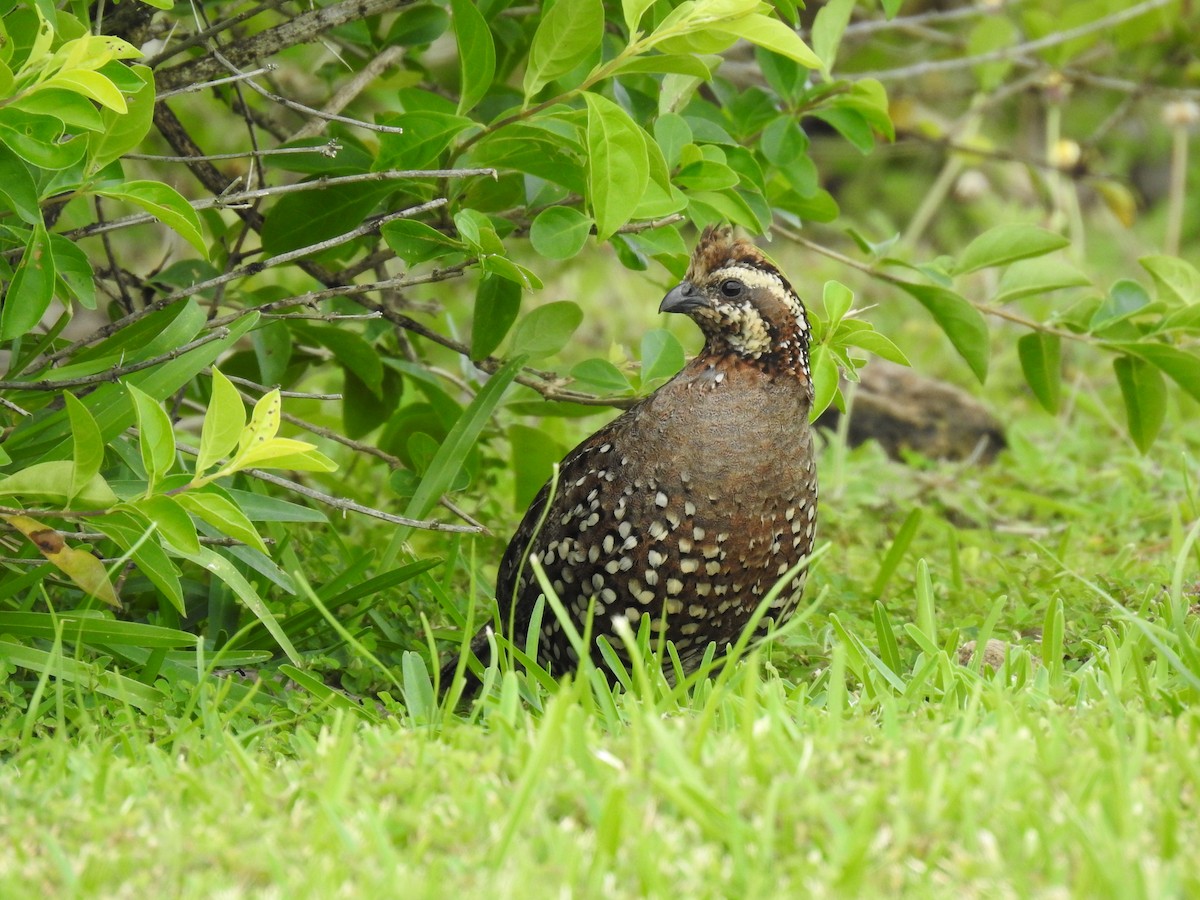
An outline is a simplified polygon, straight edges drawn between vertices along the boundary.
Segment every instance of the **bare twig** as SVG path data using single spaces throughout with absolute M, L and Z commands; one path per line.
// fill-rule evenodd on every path
M 219 208 L 237 209 L 250 201 L 286 194 L 316 190 L 353 183 L 425 178 L 437 179 L 478 176 L 497 177 L 497 170 L 490 168 L 467 169 L 405 170 L 391 170 L 342 176 L 322 177 L 307 181 L 237 192 L 219 193 L 215 196 L 189 201 L 189 205 L 196 210 Z M 71 240 L 77 240 L 132 226 L 159 222 L 156 217 L 147 213 L 140 213 L 63 232 L 63 236 Z M 215 157 L 196 156 L 180 158 L 184 163 L 206 161 Z M 20 255 L 22 247 L 7 255 Z
M 316 313 L 263 313 L 264 318 L 268 318 L 284 320 L 305 320 L 331 322 L 343 321 L 372 320 L 380 318 L 379 313 L 349 314 L 330 313 L 326 314 Z
M 6 398 L 0 396 L 0 405 L 22 416 L 31 416 L 30 412 L 24 409 L 17 404 Z
M 872 265 L 845 255 L 829 247 L 806 238 L 786 226 L 775 224 L 772 229 L 790 240 L 839 263 L 862 272 L 880 281 L 897 286 L 908 284 L 904 279 L 879 270 Z M 982 313 L 1010 321 L 1032 330 L 1066 339 L 1088 343 L 1092 342 L 1089 336 L 1055 328 L 1004 308 L 980 303 L 963 298 Z
M 275 69 L 275 65 L 268 65 L 253 70 L 207 81 L 190 84 L 173 89 L 160 92 L 156 95 L 156 102 L 160 102 L 177 95 L 202 91 L 206 89 L 252 78 L 258 75 L 269 73 Z
M 1144 0 L 1144 2 L 1079 26 L 1050 34 L 1044 37 L 1013 46 L 970 56 L 965 56 L 942 60 L 929 60 L 909 66 L 894 69 L 852 73 L 842 76 L 851 80 L 874 79 L 882 81 L 906 81 L 937 72 L 952 71 L 976 66 L 988 62 L 1007 61 L 1068 42 L 1118 25 L 1175 2 L 1177 0 Z
M 288 398 L 309 399 L 327 401 L 335 401 L 344 399 L 341 393 L 314 393 L 279 390 L 279 396 Z M 232 375 L 225 375 L 227 379 L 233 383 L 251 389 L 263 395 L 276 388 L 263 385 L 241 377 Z M 244 398 L 253 402 L 253 398 L 248 398 L 243 395 Z M 211 375 L 211 368 L 205 371 Z
M 151 154 L 127 153 L 121 158 L 167 163 L 185 163 L 199 160 L 210 161 L 218 161 L 251 157 L 256 158 L 296 154 L 318 154 L 334 159 L 343 148 L 342 143 L 332 138 L 324 144 L 308 147 L 282 147 L 271 149 L 219 154 L 211 154 L 198 157 L 153 155 Z
M 242 76 L 235 65 L 219 52 L 214 50 L 213 55 L 226 67 L 239 75 L 239 82 L 250 88 L 261 96 L 286 107 L 320 119 L 337 122 L 381 133 L 403 134 L 403 128 L 395 126 L 385 126 L 335 114 L 323 112 L 269 91 L 259 85 L 248 77 Z
M 332 6 L 315 8 L 273 28 L 267 29 L 224 49 L 224 53 L 233 64 L 238 66 L 264 59 L 292 46 L 313 41 L 324 32 L 344 24 L 408 5 L 414 0 L 344 0 Z M 213 56 L 206 56 L 180 64 L 156 73 L 156 81 L 161 89 L 169 89 L 215 77 L 223 70 L 222 64 Z M 201 40 L 219 33 L 223 29 L 214 27 Z
M 245 473 L 259 479 L 302 495 L 343 512 L 355 512 L 395 524 L 427 530 L 460 533 L 480 533 L 485 530 L 480 526 L 470 525 L 458 525 L 427 520 L 416 520 L 369 507 L 347 499 L 339 498 L 258 469 L 245 469 Z
M 374 57 L 327 101 L 322 109 L 323 114 L 339 113 L 373 81 L 404 55 L 405 47 L 393 44 Z M 330 120 L 320 117 L 314 117 L 288 138 L 293 141 L 316 136 L 324 130 Z
M 267 10 L 280 7 L 285 0 L 268 0 L 239 14 L 220 21 L 200 31 L 191 34 L 165 48 L 160 52 L 144 60 L 145 64 L 153 69 L 167 60 L 192 47 L 203 43 L 211 37 L 231 28 Z
M 203 336 L 155 357 L 86 376 L 60 380 L 48 379 L 37 381 L 0 380 L 0 390 L 25 391 L 53 391 L 107 382 L 114 382 L 126 375 L 149 368 L 174 359 L 205 344 L 228 337 L 229 331 L 225 327 L 211 331 Z
M 82 347 L 90 345 L 150 314 L 166 307 L 179 300 L 227 282 L 257 274 L 265 270 L 344 243 L 375 231 L 387 222 L 416 215 L 441 206 L 447 202 L 443 197 L 426 203 L 390 214 L 330 239 L 275 256 L 261 262 L 243 266 L 210 279 L 180 289 L 147 305 L 141 309 L 118 320 L 101 327 L 91 334 L 46 357 L 47 361 L 52 362 L 71 356 Z
M 371 283 L 345 285 L 328 288 L 241 309 L 213 319 L 206 324 L 209 328 L 227 325 L 253 312 L 268 314 L 275 310 L 297 306 L 314 307 L 319 303 L 329 299 L 381 290 L 398 289 L 421 283 L 426 283 L 427 279 L 421 277 L 409 278 L 399 277 Z

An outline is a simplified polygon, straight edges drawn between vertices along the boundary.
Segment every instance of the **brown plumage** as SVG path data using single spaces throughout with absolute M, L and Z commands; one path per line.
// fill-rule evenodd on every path
M 581 635 L 590 603 L 593 607 L 592 638 L 604 634 L 615 649 L 623 647 L 613 628 L 614 617 L 624 617 L 636 632 L 643 613 L 649 613 L 653 635 L 673 641 L 686 670 L 695 668 L 711 641 L 720 649 L 737 638 L 767 591 L 813 547 L 818 489 L 809 419 L 812 397 L 808 357 L 809 328 L 804 306 L 781 273 L 750 243 L 710 227 L 703 233 L 683 282 L 666 294 L 659 311 L 686 313 L 706 335 L 703 351 L 670 381 L 576 447 L 561 463 L 557 483 L 547 483 L 531 504 L 500 562 L 496 593 L 506 631 L 522 647 L 540 590 L 528 560 L 535 555 Z M 541 620 L 538 661 L 558 676 L 574 669 L 579 660 L 548 605 Z M 794 611 L 805 581 L 802 571 L 782 592 L 769 614 L 778 625 Z M 471 648 L 486 659 L 486 636 L 481 631 Z M 443 669 L 443 684 L 448 683 L 456 661 Z

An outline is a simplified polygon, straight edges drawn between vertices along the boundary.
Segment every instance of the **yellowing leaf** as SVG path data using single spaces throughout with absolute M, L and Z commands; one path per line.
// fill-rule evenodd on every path
M 245 408 L 238 391 L 224 375 L 214 368 L 212 372 L 212 395 L 205 415 L 195 470 L 198 477 L 222 457 L 230 453 L 237 444 L 245 426 Z
M 103 563 L 89 552 L 69 547 L 61 533 L 32 518 L 24 516 L 3 516 L 6 522 L 23 533 L 45 558 L 60 570 L 89 596 L 94 596 L 114 607 L 120 608 L 121 604 L 114 588 L 109 580 Z

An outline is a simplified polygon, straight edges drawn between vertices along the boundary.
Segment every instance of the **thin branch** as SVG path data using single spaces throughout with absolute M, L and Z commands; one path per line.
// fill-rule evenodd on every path
M 258 469 L 244 469 L 244 473 L 299 494 L 344 512 L 355 512 L 383 520 L 395 524 L 427 530 L 460 533 L 481 533 L 485 530 L 479 526 L 450 524 L 427 520 L 417 520 L 389 513 L 348 500 L 339 498 Z
M 772 229 L 790 240 L 839 263 L 862 272 L 876 279 L 895 286 L 902 286 L 908 284 L 904 279 L 879 270 L 870 264 L 855 259 L 802 236 L 788 227 L 777 224 Z M 1035 331 L 1085 343 L 1093 343 L 1088 336 L 1055 328 L 1004 308 L 981 303 L 963 298 L 982 313 L 1010 321 Z
M 341 123 L 381 133 L 404 134 L 403 128 L 395 126 L 385 126 L 335 114 L 326 113 L 269 91 L 249 78 L 243 76 L 237 80 L 265 98 L 293 110 L 318 118 Z M 230 70 L 241 75 L 236 66 L 221 53 L 214 50 L 213 55 Z
M 225 327 L 211 331 L 203 336 L 155 357 L 86 376 L 60 380 L 46 379 L 39 381 L 0 380 L 0 390 L 23 391 L 53 391 L 107 382 L 116 382 L 123 376 L 152 367 L 177 358 L 188 352 L 206 344 L 227 337 L 230 332 Z
M 147 305 L 141 309 L 118 320 L 101 327 L 91 334 L 46 357 L 47 361 L 54 362 L 72 355 L 82 347 L 91 345 L 142 318 L 168 306 L 177 301 L 221 284 L 260 273 L 265 270 L 345 243 L 356 238 L 373 232 L 388 222 L 409 217 L 440 207 L 447 202 L 443 197 L 426 203 L 390 214 L 330 239 L 275 256 L 261 262 L 243 266 L 210 279 L 180 289 Z
M 324 114 L 339 113 L 347 106 L 373 81 L 403 56 L 406 48 L 399 45 L 391 45 L 374 57 L 327 101 L 322 109 Z M 328 119 L 315 117 L 290 136 L 289 140 L 293 141 L 313 137 L 321 133 L 328 124 Z
M 906 81 L 937 72 L 952 71 L 976 66 L 982 63 L 1012 60 L 1015 56 L 1023 56 L 1068 42 L 1118 25 L 1175 2 L 1177 0 L 1144 0 L 1144 2 L 1077 27 L 1049 34 L 1044 37 L 1009 47 L 974 55 L 942 60 L 929 60 L 909 66 L 894 69 L 844 74 L 845 79 L 853 80 L 874 79 L 882 81 Z
M 331 322 L 365 320 L 372 320 L 381 318 L 378 313 L 348 314 L 330 313 L 326 314 L 314 313 L 265 313 L 262 317 L 283 320 L 305 320 Z
M 846 38 L 869 36 L 886 30 L 901 30 L 913 26 L 926 26 L 994 14 L 1013 4 L 1001 2 L 968 6 L 946 10 L 933 10 L 918 14 L 890 19 L 872 19 L 849 24 L 843 33 Z
M 267 10 L 277 8 L 282 5 L 283 0 L 268 0 L 242 13 L 220 21 L 202 30 L 191 34 L 174 43 L 160 52 L 143 61 L 147 66 L 154 68 L 186 50 L 203 43 L 209 38 L 229 29 Z
M 0 396 L 0 405 L 22 416 L 29 417 L 31 413 L 10 400 Z
M 338 4 L 305 12 L 273 28 L 267 29 L 223 49 L 229 60 L 236 66 L 254 63 L 295 45 L 314 42 L 321 33 L 353 21 L 370 17 L 411 4 L 414 0 L 344 0 Z M 216 77 L 223 71 L 223 65 L 211 55 L 174 66 L 156 73 L 156 81 L 161 89 L 172 89 L 183 85 Z M 223 30 L 214 26 L 204 38 L 210 37 Z
M 319 303 L 329 299 L 380 290 L 402 288 L 421 283 L 426 283 L 427 279 L 421 278 L 393 278 L 382 281 L 360 284 L 352 284 L 328 288 L 244 308 L 210 320 L 207 324 L 209 328 L 227 325 L 253 312 L 268 314 L 274 310 L 299 306 L 314 307 Z
M 231 83 L 245 80 L 274 71 L 276 65 L 271 64 L 243 73 L 239 73 L 207 81 L 195 83 L 160 92 L 155 96 L 156 103 L 181 94 L 198 92 L 212 87 L 216 87 Z
M 492 168 L 471 168 L 465 169 L 411 170 L 391 170 L 342 176 L 323 176 L 307 181 L 237 192 L 220 193 L 216 196 L 189 201 L 189 205 L 196 210 L 219 208 L 237 209 L 247 202 L 269 197 L 313 190 L 323 190 L 331 187 L 354 183 L 425 178 L 437 179 L 478 176 L 497 177 L 497 170 Z M 109 221 L 82 227 L 63 233 L 64 237 L 74 241 L 111 231 L 143 224 L 157 223 L 159 218 L 147 213 L 138 213 Z M 195 156 L 178 159 L 183 162 L 206 161 L 217 157 Z M 15 252 L 4 255 L 19 255 L 23 250 L 19 247 Z
M 335 401 L 344 399 L 341 393 L 314 393 L 279 390 L 279 396 L 288 398 L 307 399 L 327 401 Z M 227 379 L 233 383 L 246 387 L 261 394 L 265 394 L 275 389 L 238 376 L 226 375 Z M 211 375 L 211 369 L 206 369 L 205 373 Z M 244 398 L 252 402 L 254 398 L 249 398 L 243 395 Z
M 258 158 L 296 154 L 319 154 L 332 159 L 343 149 L 343 145 L 335 139 L 331 139 L 324 144 L 308 147 L 281 147 L 272 149 L 197 156 L 172 156 L 132 153 L 123 154 L 123 158 L 165 163 L 184 163 L 201 160 L 206 161 L 217 161 L 248 158 Z

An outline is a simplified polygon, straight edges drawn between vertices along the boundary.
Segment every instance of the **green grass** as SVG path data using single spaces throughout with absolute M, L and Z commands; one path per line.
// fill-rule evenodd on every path
M 1034 414 L 1011 425 L 1012 448 L 991 468 L 889 462 L 874 448 L 824 450 L 823 539 L 831 544 L 810 582 L 821 606 L 773 647 L 680 692 L 648 673 L 616 696 L 586 676 L 551 697 L 517 673 L 506 673 L 480 705 L 459 715 L 431 707 L 421 666 L 394 673 L 399 702 L 333 703 L 298 689 L 264 716 L 235 679 L 210 677 L 176 687 L 175 704 L 149 713 L 49 678 L 0 715 L 0 877 L 5 897 L 59 895 L 306 896 L 474 893 L 502 896 L 773 896 L 842 895 L 1022 896 L 1027 895 L 1187 896 L 1199 892 L 1200 729 L 1196 599 L 1194 437 L 1181 428 L 1149 458 L 1138 457 L 1092 410 L 1060 422 Z M 961 642 L 990 636 L 1010 643 L 1000 672 L 957 662 Z

